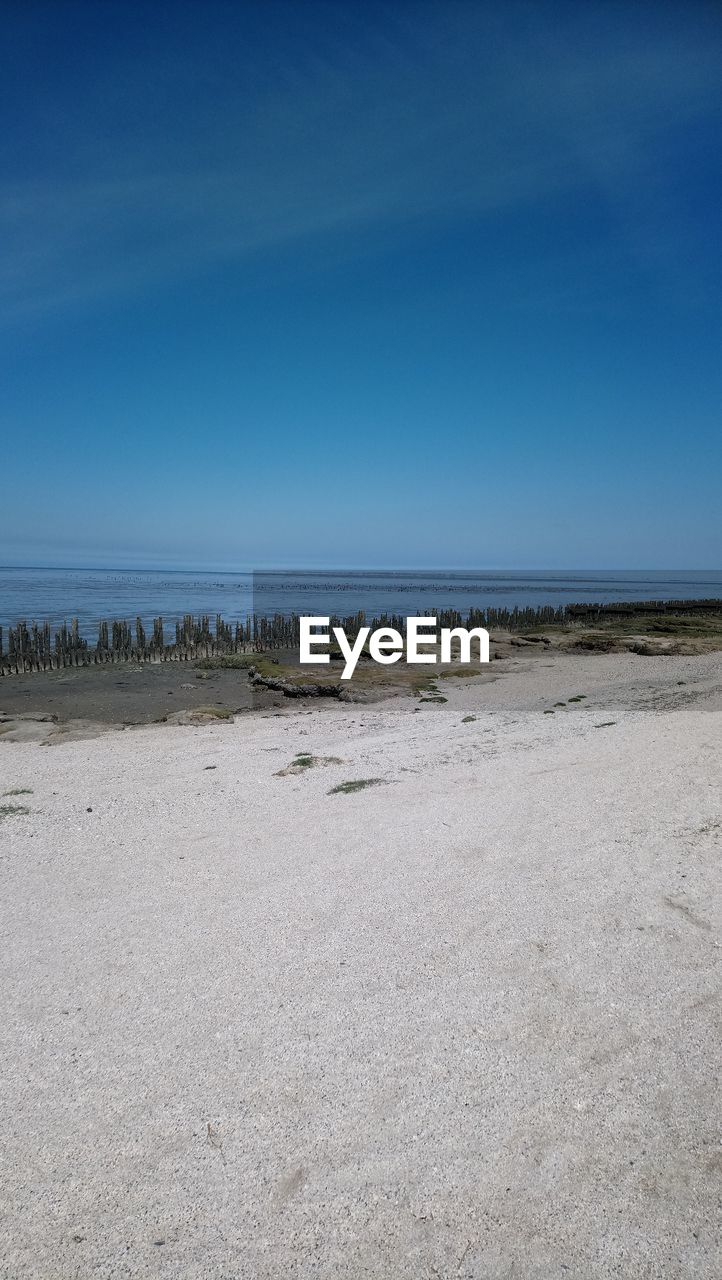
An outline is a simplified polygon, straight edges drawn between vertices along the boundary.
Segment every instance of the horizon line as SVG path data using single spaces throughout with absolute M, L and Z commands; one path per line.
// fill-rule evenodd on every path
M 178 568 L 163 565 L 149 566 L 96 565 L 70 564 L 55 565 L 22 563 L 18 564 L 0 564 L 0 572 L 28 570 L 55 572 L 110 572 L 134 574 L 167 573 L 181 574 L 194 573 L 228 576 L 262 574 L 314 574 L 373 573 L 407 573 L 411 574 L 434 573 L 562 574 L 579 573 L 630 573 L 639 574 L 686 573 L 722 574 L 722 567 L 676 566 L 630 568 L 617 566 L 607 566 L 596 568 L 577 566 L 534 568 L 523 566 L 508 567 L 492 566 L 429 565 L 423 566 L 356 565 L 303 567 L 290 565 L 273 567 L 224 569 L 212 567 L 199 568 L 195 567 Z

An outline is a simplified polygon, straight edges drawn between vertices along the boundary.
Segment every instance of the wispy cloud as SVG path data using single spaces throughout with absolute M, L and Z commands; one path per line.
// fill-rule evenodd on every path
M 127 110 L 127 83 L 116 63 L 86 115 L 71 102 L 54 138 L 56 153 L 51 164 L 40 149 L 23 164 L 7 164 L 0 188 L 0 316 L 43 315 L 71 305 L 91 305 L 123 293 L 136 293 L 219 262 L 237 264 L 258 251 L 315 238 L 322 244 L 352 239 L 357 231 L 428 220 L 493 215 L 586 190 L 610 209 L 632 254 L 656 269 L 674 247 L 676 136 L 720 111 L 722 43 L 689 30 L 607 32 L 599 17 L 555 33 L 533 18 L 534 9 L 512 9 L 502 23 L 464 6 L 446 10 L 370 10 L 373 19 L 362 28 L 333 23 L 324 41 L 280 42 L 279 65 L 258 66 L 250 48 L 241 60 L 175 51 L 132 70 L 133 111 Z

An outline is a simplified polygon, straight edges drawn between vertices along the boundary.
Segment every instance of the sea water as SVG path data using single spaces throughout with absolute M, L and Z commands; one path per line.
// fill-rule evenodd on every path
M 0 624 L 4 629 L 20 620 L 57 625 L 77 617 L 82 635 L 95 639 L 99 619 L 134 622 L 139 615 L 147 629 L 157 615 L 170 625 L 185 614 L 221 616 L 230 623 L 250 614 L 330 614 L 345 617 L 363 611 L 370 620 L 383 614 L 428 615 L 439 609 L 454 609 L 463 615 L 471 608 L 505 608 L 582 603 L 722 597 L 722 571 L 451 571 L 393 570 L 237 572 L 130 571 L 99 569 L 0 568 Z

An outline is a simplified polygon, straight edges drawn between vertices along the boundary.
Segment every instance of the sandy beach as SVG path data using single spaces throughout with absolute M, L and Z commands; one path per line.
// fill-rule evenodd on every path
M 549 654 L 482 679 L 444 680 L 444 703 L 398 698 L 381 704 L 268 707 L 219 724 L 143 726 L 50 745 L 0 740 L 2 780 L 3 805 L 28 808 L 0 820 L 2 899 L 3 1158 L 0 1275 L 7 1280 L 142 1277 L 383 1280 L 711 1277 L 719 1274 L 720 1125 L 719 1044 L 722 653 L 667 657 Z

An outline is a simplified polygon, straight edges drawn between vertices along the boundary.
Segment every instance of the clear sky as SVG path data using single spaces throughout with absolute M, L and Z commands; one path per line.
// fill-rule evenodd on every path
M 4 0 L 0 62 L 0 563 L 168 567 L 362 566 L 714 568 L 722 566 L 722 271 L 722 4 L 487 2 L 216 3 Z

